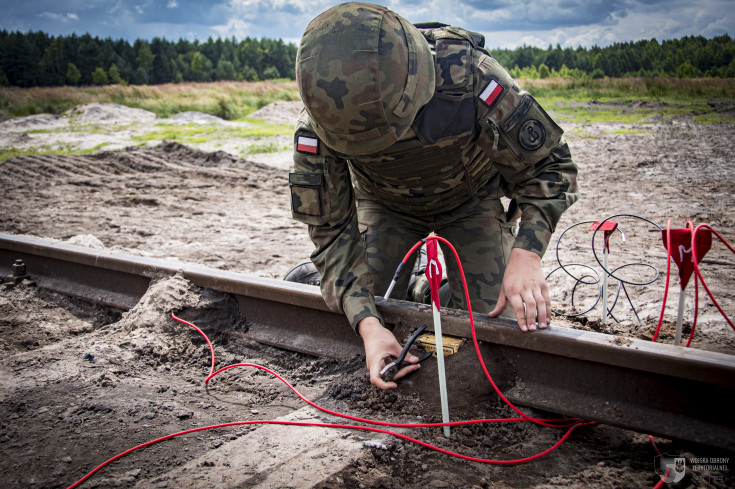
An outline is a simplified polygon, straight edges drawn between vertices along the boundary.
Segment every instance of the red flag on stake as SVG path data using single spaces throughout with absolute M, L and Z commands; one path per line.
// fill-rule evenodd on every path
M 440 400 L 442 411 L 442 420 L 445 424 L 449 422 L 448 400 L 444 359 L 442 332 L 441 328 L 440 307 L 439 290 L 442 278 L 442 268 L 439 261 L 436 238 L 430 236 L 427 240 L 426 244 L 427 258 L 427 266 L 425 274 L 430 283 L 430 287 L 432 304 L 432 314 L 434 322 L 434 329 L 436 344 L 437 365 L 439 380 Z M 446 437 L 450 437 L 450 428 L 448 425 L 444 427 L 444 433 Z
M 599 230 L 604 231 L 604 245 L 605 251 L 610 252 L 609 244 L 609 240 L 613 233 L 618 227 L 618 223 L 611 221 L 604 221 L 603 223 L 597 222 L 593 223 L 589 229 L 589 230 L 593 231 L 597 231 Z M 624 236 L 622 241 L 625 241 Z
M 682 289 L 686 288 L 689 280 L 694 271 L 694 257 L 692 253 L 692 230 L 687 228 L 682 229 L 670 229 L 671 242 L 670 245 L 670 253 L 672 258 L 679 268 L 680 285 Z M 712 231 L 703 228 L 696 233 L 696 243 L 697 261 L 701 261 L 711 247 L 712 241 Z M 662 236 L 664 247 L 667 248 L 667 229 L 662 230 Z
M 427 265 L 425 273 L 430 283 L 431 299 L 433 304 L 437 310 L 440 310 L 440 304 L 439 291 L 441 284 L 443 271 L 438 256 L 437 244 L 435 239 L 431 239 L 426 242 L 427 252 Z

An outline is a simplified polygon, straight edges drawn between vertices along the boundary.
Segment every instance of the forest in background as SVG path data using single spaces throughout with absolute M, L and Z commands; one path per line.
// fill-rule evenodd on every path
M 243 40 L 210 38 L 205 42 L 181 40 L 174 42 L 159 38 L 149 41 L 137 40 L 132 44 L 124 40 L 102 39 L 88 35 L 50 36 L 42 32 L 19 33 L 2 30 L 0 34 L 0 85 L 24 87 L 43 86 L 125 84 L 136 85 L 150 85 L 183 82 L 238 81 L 254 81 L 284 78 L 293 79 L 297 47 L 292 43 L 285 43 L 281 40 L 247 38 Z
M 125 40 L 102 39 L 88 35 L 51 36 L 40 31 L 24 33 L 1 30 L 0 35 L 0 85 L 22 87 L 80 85 L 154 85 L 168 83 L 224 81 L 252 81 L 276 79 L 293 79 L 297 46 L 280 40 L 247 38 L 243 40 L 210 38 L 204 42 L 155 38 L 150 41 L 137 40 L 131 44 Z M 735 78 L 735 42 L 727 33 L 710 39 L 700 36 L 689 36 L 674 40 L 659 41 L 655 39 L 614 44 L 606 47 L 574 48 L 524 46 L 514 49 L 490 49 L 491 54 L 516 78 L 531 79 L 557 78 L 594 79 L 608 77 L 666 77 L 693 78 L 702 77 Z

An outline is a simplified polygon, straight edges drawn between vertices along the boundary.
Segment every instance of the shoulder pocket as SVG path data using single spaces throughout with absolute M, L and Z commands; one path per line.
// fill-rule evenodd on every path
M 536 163 L 546 157 L 560 143 L 563 132 L 529 93 L 519 87 L 505 70 L 492 57 L 482 56 L 478 66 L 483 81 L 476 90 L 478 102 L 479 125 L 483 130 L 479 143 L 487 151 L 492 151 L 494 161 L 500 158 L 504 164 L 517 168 L 522 168 Z
M 530 94 L 522 92 L 517 94 L 511 92 L 509 97 L 516 98 L 517 103 L 513 109 L 504 114 L 499 110 L 490 111 L 488 118 L 499 130 L 502 141 L 518 160 L 527 165 L 532 165 L 544 158 L 559 144 L 563 133 L 561 129 L 548 115 Z
M 459 39 L 439 38 L 436 42 L 436 62 L 435 66 L 436 72 L 436 90 L 441 90 L 466 88 L 471 79 L 472 75 L 471 71 L 472 63 L 472 48 L 469 42 Z
M 525 94 L 515 111 L 508 116 L 500 125 L 500 129 L 507 137 L 508 143 L 517 155 L 530 164 L 534 164 L 549 154 L 560 142 L 563 132 L 559 126 L 554 122 L 530 94 Z
M 294 172 L 289 174 L 289 183 L 291 194 L 291 201 L 292 215 L 295 219 L 310 225 L 320 225 L 325 223 L 329 213 L 327 207 L 328 202 L 324 194 L 324 181 L 322 173 L 310 172 Z

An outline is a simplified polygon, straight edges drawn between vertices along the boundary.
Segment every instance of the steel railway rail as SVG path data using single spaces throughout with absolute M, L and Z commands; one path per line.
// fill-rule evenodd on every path
M 565 416 L 579 417 L 649 434 L 735 451 L 735 419 L 728 401 L 735 397 L 735 356 L 565 328 L 552 328 L 530 334 L 521 333 L 513 321 L 490 318 L 480 313 L 474 317 L 484 359 L 498 386 L 513 403 Z M 134 307 L 153 279 L 178 273 L 197 285 L 232 294 L 249 324 L 248 337 L 262 343 L 317 356 L 345 358 L 360 354 L 363 346 L 341 315 L 328 311 L 316 287 L 269 279 L 193 265 L 107 252 L 0 233 L 0 275 L 22 274 L 21 260 L 29 277 L 41 287 L 124 310 Z M 481 374 L 470 339 L 456 354 L 447 357 L 450 402 L 466 406 L 494 399 L 496 395 Z M 378 308 L 399 339 L 423 323 L 432 324 L 430 311 L 427 306 L 399 301 L 378 299 Z M 436 369 L 427 368 L 403 381 L 400 389 L 433 400 L 436 383 Z M 446 310 L 441 317 L 445 335 L 471 339 L 468 317 L 464 311 Z

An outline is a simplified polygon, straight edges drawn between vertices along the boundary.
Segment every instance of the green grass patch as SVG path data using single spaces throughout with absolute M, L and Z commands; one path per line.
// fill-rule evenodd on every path
M 601 101 L 621 100 L 664 101 L 700 101 L 704 99 L 735 99 L 735 86 L 730 79 L 708 78 L 683 78 L 662 77 L 658 78 L 612 78 L 583 80 L 561 79 L 537 79 L 519 80 L 519 84 L 540 100 L 552 97 L 556 97 L 580 101 L 596 100 Z
M 637 135 L 646 134 L 647 130 L 624 127 L 622 128 L 617 128 L 612 131 L 612 134 L 617 135 Z
M 279 81 L 190 83 L 133 86 L 111 85 L 96 87 L 38 87 L 32 88 L 0 87 L 0 115 L 6 118 L 40 114 L 41 113 L 62 114 L 78 105 L 96 102 L 118 104 L 150 111 L 163 119 L 184 111 L 196 111 L 218 116 L 227 120 L 239 119 L 275 101 L 293 101 L 300 100 L 295 81 L 279 80 Z
M 693 119 L 695 123 L 700 124 L 735 124 L 735 115 L 732 113 L 727 113 L 711 112 L 709 113 L 695 115 Z
M 244 155 L 256 154 L 273 153 L 284 151 L 292 149 L 292 145 L 279 145 L 273 142 L 270 142 L 262 144 L 254 144 L 247 147 L 242 153 Z
M 643 126 L 635 127 L 619 127 L 587 125 L 580 125 L 566 129 L 563 136 L 570 141 L 586 139 L 593 139 L 602 136 L 627 135 L 644 135 L 648 134 L 648 130 Z
M 3 162 L 9 159 L 23 155 L 83 155 L 92 154 L 97 152 L 107 144 L 103 143 L 92 148 L 86 149 L 79 149 L 70 144 L 64 144 L 59 147 L 52 149 L 48 148 L 32 149 L 21 149 L 13 147 L 0 147 L 0 162 Z
M 598 80 L 519 80 L 519 84 L 529 91 L 559 122 L 588 123 L 604 123 L 647 124 L 653 121 L 666 122 L 676 118 L 688 117 L 701 124 L 724 123 L 733 124 L 733 116 L 718 111 L 718 107 L 730 106 L 730 113 L 735 102 L 735 86 L 730 79 L 701 78 L 697 79 L 662 78 L 609 78 Z
M 132 136 L 133 141 L 138 142 L 160 141 L 164 140 L 175 141 L 183 144 L 192 143 L 201 143 L 219 139 L 263 137 L 292 134 L 294 128 L 288 124 L 274 124 L 252 119 L 246 121 L 249 125 L 243 126 L 205 125 L 195 124 L 178 125 L 165 123 L 157 124 L 156 128 L 141 135 Z
M 557 97 L 540 101 L 558 122 L 568 122 L 580 124 L 609 123 L 636 124 L 648 124 L 656 122 L 669 122 L 675 119 L 686 118 L 692 118 L 694 122 L 702 124 L 723 123 L 734 123 L 733 117 L 727 113 L 717 112 L 715 108 L 702 101 L 684 101 L 646 102 L 638 100 L 619 100 L 601 101 L 593 100 L 585 102 L 569 101 Z
M 99 134 L 105 134 L 114 133 L 126 130 L 134 129 L 138 125 L 137 123 L 119 124 L 112 125 L 108 124 L 93 123 L 89 124 L 82 124 L 76 123 L 72 118 L 67 125 L 60 127 L 49 129 L 31 129 L 21 131 L 27 134 L 47 134 L 70 133 Z

